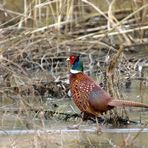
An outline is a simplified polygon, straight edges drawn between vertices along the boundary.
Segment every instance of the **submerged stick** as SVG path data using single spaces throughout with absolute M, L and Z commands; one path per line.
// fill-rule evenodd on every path
M 57 134 L 62 133 L 77 133 L 81 132 L 84 133 L 82 132 L 87 133 L 85 132 L 90 133 L 96 133 L 96 129 L 95 128 L 93 129 L 75 129 L 77 130 L 73 129 L 59 129 L 53 130 L 55 129 L 38 130 L 6 130 L 4 131 L 0 130 L 0 134 L 1 136 L 4 135 L 19 135 L 34 134 L 40 133 L 41 134 L 48 134 L 46 133 L 52 134 L 50 133 L 54 134 L 53 133 Z M 122 134 L 135 133 L 139 132 L 143 133 L 147 133 L 148 132 L 148 128 L 142 128 L 144 129 L 138 128 L 124 128 L 122 129 L 102 129 L 102 132 L 105 133 L 111 133 Z

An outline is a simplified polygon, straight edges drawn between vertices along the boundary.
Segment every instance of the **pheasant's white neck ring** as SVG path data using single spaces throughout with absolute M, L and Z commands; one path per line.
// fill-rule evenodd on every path
M 82 72 L 82 71 L 70 69 L 70 71 L 72 74 L 76 74 Z

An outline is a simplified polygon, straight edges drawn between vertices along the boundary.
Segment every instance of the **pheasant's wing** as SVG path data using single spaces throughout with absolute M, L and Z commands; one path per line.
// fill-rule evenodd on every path
M 89 98 L 90 94 L 90 90 L 94 87 L 92 86 L 95 85 L 93 81 L 87 77 L 88 76 L 82 73 L 80 73 L 74 76 L 77 76 L 75 77 L 73 82 L 71 82 L 71 88 L 73 99 L 78 108 L 83 112 L 85 112 L 93 114 L 94 112 L 94 111 L 90 103 L 90 99 Z
M 93 110 L 100 112 L 102 112 L 108 108 L 108 102 L 112 99 L 100 86 L 95 83 L 95 81 L 90 78 L 91 77 L 86 76 L 85 81 L 84 81 L 78 85 L 78 89 L 80 92 L 80 97 L 83 98 L 83 101 L 88 103 L 89 105 L 89 107 L 93 108 Z

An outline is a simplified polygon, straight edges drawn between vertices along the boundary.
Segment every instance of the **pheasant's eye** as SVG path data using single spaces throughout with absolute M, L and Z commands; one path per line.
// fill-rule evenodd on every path
M 70 63 L 73 64 L 74 64 L 76 57 L 73 55 L 71 55 L 70 58 Z

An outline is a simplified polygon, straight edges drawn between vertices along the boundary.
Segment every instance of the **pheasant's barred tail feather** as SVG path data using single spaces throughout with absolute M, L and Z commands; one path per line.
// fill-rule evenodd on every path
M 148 108 L 148 105 L 143 103 L 136 102 L 132 101 L 118 100 L 113 100 L 107 104 L 110 106 L 117 107 L 143 107 Z

